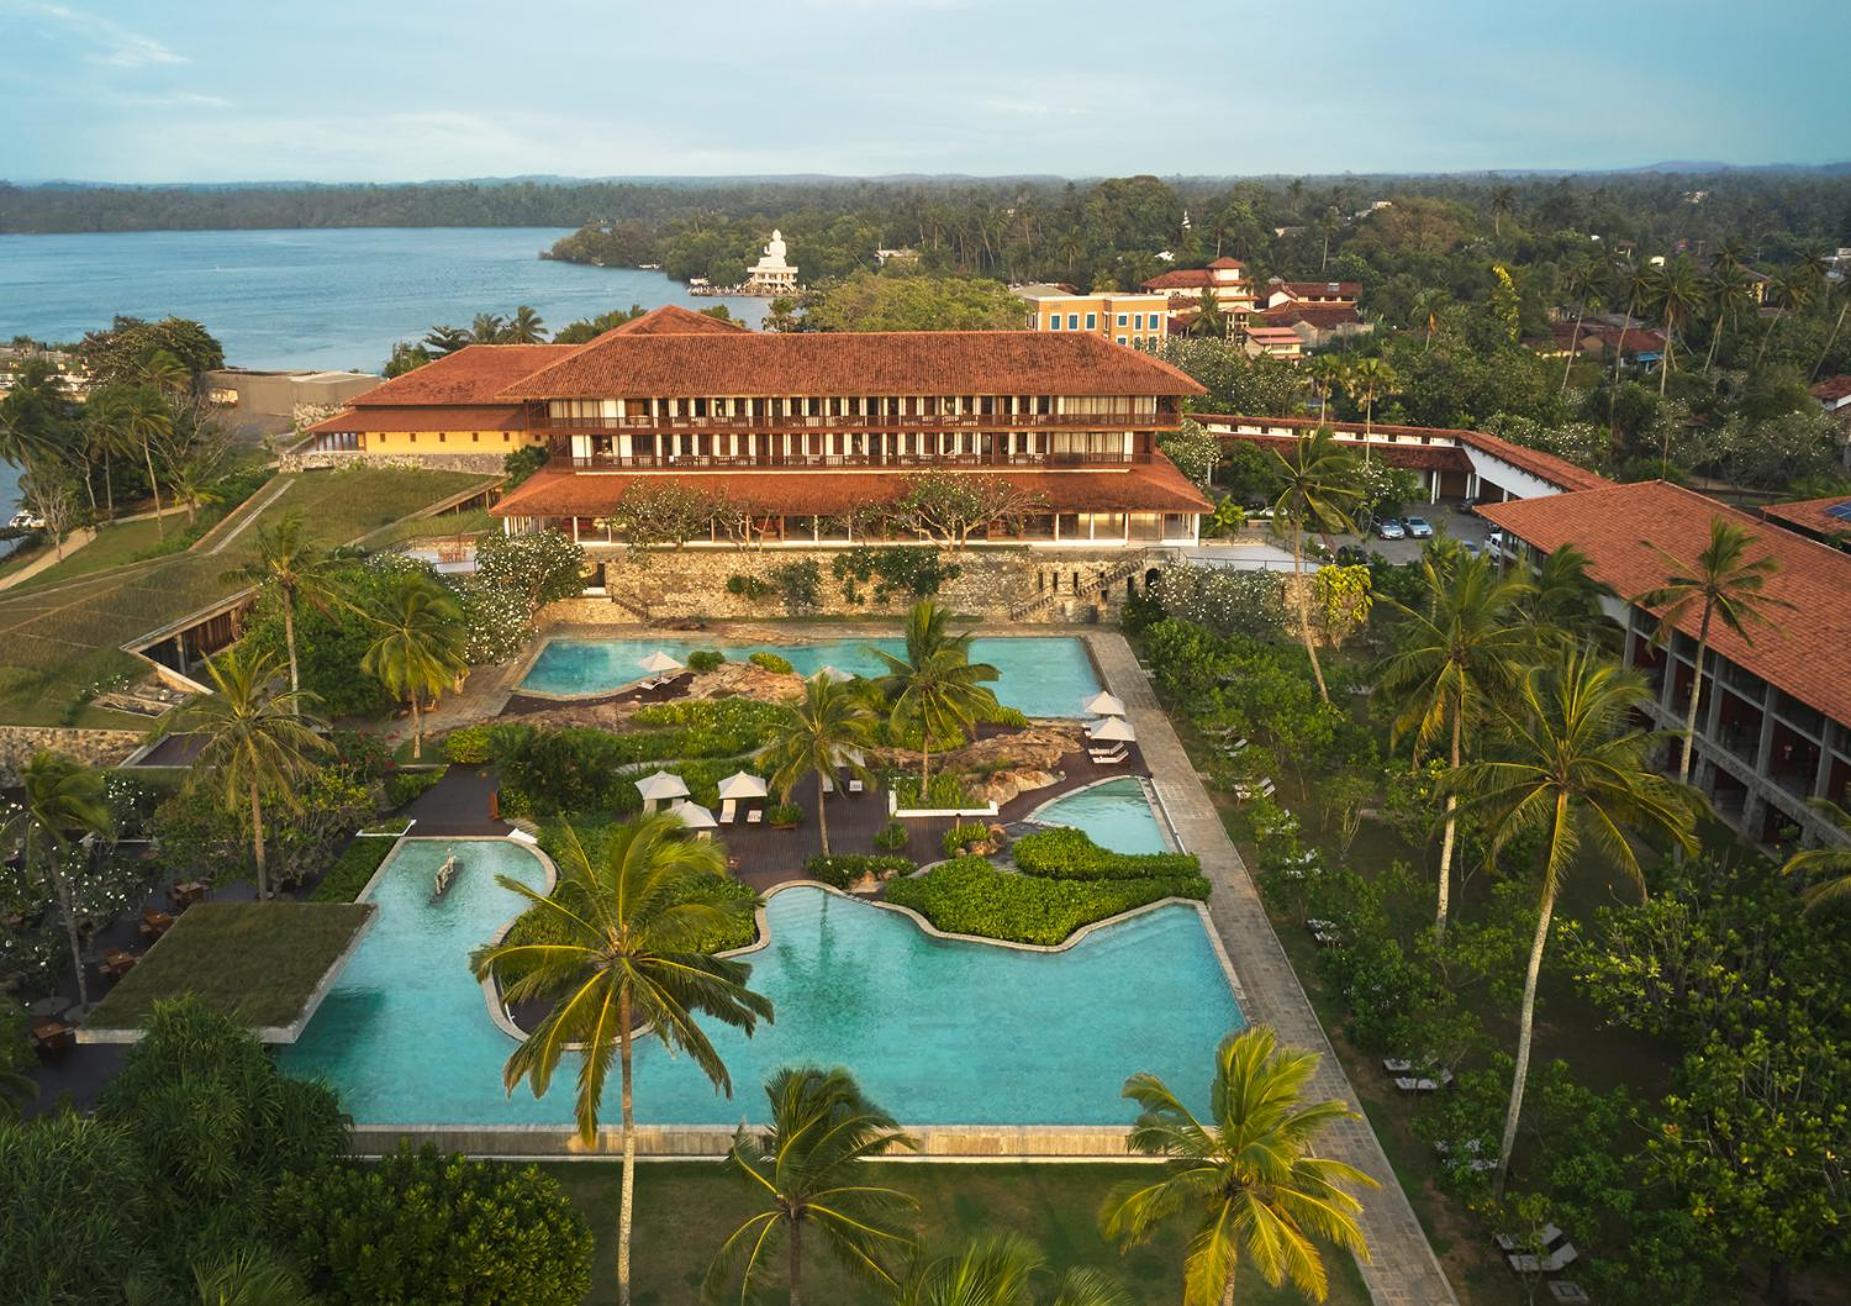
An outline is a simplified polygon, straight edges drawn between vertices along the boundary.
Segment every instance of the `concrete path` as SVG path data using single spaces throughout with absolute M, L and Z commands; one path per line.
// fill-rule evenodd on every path
M 1185 847 L 1197 854 L 1213 887 L 1208 903 L 1211 917 L 1245 990 L 1244 1010 L 1251 1021 L 1271 1025 L 1285 1043 L 1318 1051 L 1323 1057 L 1310 1091 L 1318 1098 L 1341 1098 L 1361 1117 L 1361 1106 L 1266 915 L 1255 885 L 1227 833 L 1219 815 L 1123 635 L 1097 631 L 1087 636 L 1108 688 L 1125 702 L 1145 759 Z M 1370 1174 L 1382 1187 L 1364 1194 L 1362 1224 L 1373 1257 L 1359 1268 L 1377 1306 L 1444 1306 L 1457 1300 L 1368 1121 L 1359 1117 L 1327 1131 L 1327 1154 Z
M 288 491 L 295 482 L 295 478 L 280 476 L 274 488 L 243 505 L 218 523 L 195 545 L 204 544 L 216 534 L 218 538 L 202 551 L 207 556 L 218 555 L 260 518 L 265 511 Z M 220 534 L 217 534 L 235 518 L 237 523 Z
M 89 526 L 72 531 L 65 539 L 61 550 L 55 549 L 48 550 L 17 570 L 0 577 L 0 592 L 13 587 L 58 564 L 95 539 L 97 531 Z

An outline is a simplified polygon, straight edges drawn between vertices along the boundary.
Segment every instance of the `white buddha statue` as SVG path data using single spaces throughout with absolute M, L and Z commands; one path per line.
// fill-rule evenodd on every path
M 763 255 L 750 270 L 742 289 L 746 294 L 779 295 L 793 293 L 797 288 L 797 268 L 786 263 L 787 247 L 780 230 L 774 229 L 771 239 L 763 248 Z

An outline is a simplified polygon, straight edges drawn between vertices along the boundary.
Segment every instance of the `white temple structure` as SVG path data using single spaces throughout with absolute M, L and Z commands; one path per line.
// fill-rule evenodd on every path
M 785 262 L 786 246 L 779 230 L 774 229 L 771 239 L 763 249 L 763 255 L 750 270 L 740 290 L 744 294 L 772 296 L 794 294 L 797 290 L 798 268 Z

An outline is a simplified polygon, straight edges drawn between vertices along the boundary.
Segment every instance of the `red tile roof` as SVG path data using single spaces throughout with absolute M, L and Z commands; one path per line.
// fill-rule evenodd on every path
M 1720 516 L 1740 525 L 1755 538 L 1750 557 L 1772 555 L 1779 567 L 1766 583 L 1765 592 L 1794 606 L 1774 613 L 1774 627 L 1751 628 L 1752 643 L 1713 623 L 1710 643 L 1719 653 L 1841 723 L 1851 724 L 1851 555 L 1768 524 L 1687 489 L 1658 480 L 1479 507 L 1480 514 L 1546 553 L 1570 543 L 1589 557 L 1591 573 L 1628 599 L 1665 583 L 1670 568 L 1656 548 L 1688 563 L 1708 546 L 1711 519 Z M 1694 615 L 1680 628 L 1694 637 L 1698 618 Z
M 1268 282 L 1266 289 L 1270 293 L 1280 291 L 1299 297 L 1321 297 L 1335 295 L 1354 300 L 1361 294 L 1362 286 L 1360 282 L 1350 281 L 1327 282 L 1321 281 L 1284 281 L 1275 279 Z
M 1421 471 L 1432 470 L 1470 472 L 1473 467 L 1465 450 L 1456 446 L 1407 444 L 1371 444 L 1368 448 L 1371 458 L 1380 458 L 1386 465 Z M 1213 432 L 1219 438 L 1285 451 L 1295 444 L 1297 436 L 1249 432 Z
M 465 431 L 524 431 L 527 427 L 522 405 L 498 405 L 453 405 L 443 406 L 375 405 L 345 409 L 333 416 L 306 428 L 307 433 Z
M 1830 539 L 1851 536 L 1851 495 L 1841 493 L 1816 499 L 1768 505 L 1762 509 L 1763 515 L 1781 525 L 1806 531 Z M 1836 508 L 1847 515 L 1836 516 L 1831 512 Z
M 609 513 L 631 483 L 668 480 L 770 513 L 798 516 L 838 514 L 854 507 L 895 499 L 905 492 L 911 473 L 877 470 L 651 473 L 545 471 L 526 480 L 490 510 L 497 516 L 599 516 Z M 1156 511 L 1200 513 L 1212 508 L 1206 498 L 1169 461 L 1161 459 L 1124 470 L 1078 471 L 1029 471 L 996 469 L 995 473 L 1024 489 L 1038 494 L 1053 508 L 1063 511 Z
M 1267 325 L 1288 327 L 1299 322 L 1304 322 L 1320 330 L 1329 330 L 1336 327 L 1361 322 L 1361 316 L 1353 306 L 1308 304 L 1293 302 L 1264 310 L 1259 316 Z
M 665 305 L 624 322 L 597 339 L 620 335 L 699 334 L 732 334 L 751 331 L 745 324 L 720 319 L 676 305 Z
M 1142 289 L 1154 291 L 1163 290 L 1209 288 L 1215 284 L 1207 268 L 1192 269 L 1178 269 L 1164 272 L 1143 282 Z
M 1822 402 L 1830 402 L 1851 397 L 1851 375 L 1836 375 L 1825 379 L 1810 388 L 1810 394 Z
M 575 352 L 581 346 L 542 344 L 534 345 L 470 345 L 349 399 L 349 406 L 461 404 L 495 403 L 499 392 L 514 381 Z
M 1213 269 L 1242 268 L 1246 265 L 1241 261 L 1227 256 L 1223 256 L 1211 261 L 1206 267 Z
M 757 332 L 626 334 L 612 331 L 529 375 L 510 379 L 499 394 L 504 399 L 640 396 L 748 396 L 918 394 L 1031 394 L 1181 396 L 1204 393 L 1203 387 L 1174 366 L 1089 333 L 982 331 L 763 334 Z

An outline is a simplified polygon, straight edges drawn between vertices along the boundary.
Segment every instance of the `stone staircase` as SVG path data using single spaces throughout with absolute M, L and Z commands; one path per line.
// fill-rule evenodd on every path
M 1060 600 L 1096 600 L 1123 580 L 1144 570 L 1150 563 L 1150 554 L 1141 552 L 1132 557 L 1120 560 L 1104 570 L 1083 578 L 1077 588 L 1065 591 L 1050 589 L 1039 592 L 1010 606 L 1008 616 L 1011 621 L 1020 621 L 1043 612 Z

